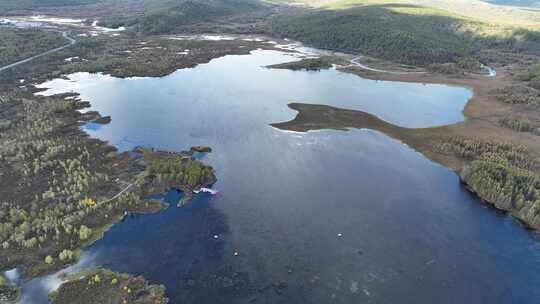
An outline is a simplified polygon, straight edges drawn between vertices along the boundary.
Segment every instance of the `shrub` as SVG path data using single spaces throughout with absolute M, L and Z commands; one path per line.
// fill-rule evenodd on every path
M 64 249 L 59 255 L 59 259 L 62 261 L 69 261 L 73 259 L 74 255 L 73 251 L 66 249 Z
M 54 262 L 53 257 L 49 255 L 48 254 L 45 258 L 45 263 L 50 265 L 51 264 Z
M 86 240 L 91 236 L 92 230 L 86 226 L 82 224 L 79 230 L 79 236 L 81 240 Z

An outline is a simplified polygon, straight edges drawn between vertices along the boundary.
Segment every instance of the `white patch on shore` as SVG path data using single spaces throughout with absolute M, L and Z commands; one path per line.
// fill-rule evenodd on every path
M 219 193 L 218 191 L 208 188 L 203 187 L 198 190 L 194 190 L 193 192 L 197 194 L 201 192 L 206 192 L 212 194 L 210 195 L 215 195 Z
M 79 57 L 77 56 L 73 57 L 69 57 L 64 59 L 64 61 L 69 62 L 71 62 L 75 59 L 79 59 Z
M 49 17 L 42 15 L 38 16 L 33 16 L 29 18 L 34 21 L 51 23 L 58 24 L 78 24 L 82 23 L 85 19 L 73 19 L 65 18 Z
M 225 40 L 235 40 L 236 38 L 232 36 L 216 35 L 204 35 L 199 37 L 203 38 L 201 39 L 204 40 L 218 41 Z
M 245 41 L 256 42 L 260 42 L 265 41 L 265 39 L 258 37 L 254 37 L 256 38 L 244 38 L 241 40 Z
M 141 50 L 145 50 L 160 49 L 165 49 L 164 47 L 158 46 L 156 47 L 143 47 L 138 49 Z
M 95 29 L 106 33 L 113 32 L 121 32 L 126 30 L 127 29 L 123 26 L 118 28 L 111 28 L 96 26 L 94 26 Z
M 18 285 L 20 278 L 20 271 L 16 268 L 13 269 L 5 272 L 4 271 L 4 276 L 8 279 L 10 283 L 17 285 Z
M 238 38 L 233 36 L 217 35 L 182 35 L 180 36 L 176 36 L 168 37 L 168 39 L 175 40 L 198 40 L 217 41 L 221 41 L 234 40 Z

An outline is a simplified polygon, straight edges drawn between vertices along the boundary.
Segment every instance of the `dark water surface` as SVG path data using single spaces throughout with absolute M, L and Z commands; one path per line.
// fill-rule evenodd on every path
M 291 119 L 295 115 L 285 105 L 292 101 L 320 103 L 365 110 L 403 126 L 430 126 L 455 122 L 463 119 L 461 111 L 471 93 L 465 89 L 445 86 L 369 81 L 333 70 L 320 72 L 269 71 L 259 66 L 292 59 L 284 54 L 270 51 L 258 51 L 248 56 L 229 56 L 161 78 L 119 79 L 101 75 L 74 74 L 71 81 L 57 80 L 44 85 L 53 89 L 50 93 L 72 90 L 81 93 L 81 98 L 92 102 L 92 109 L 113 117 L 110 125 L 87 129 L 89 133 L 124 149 L 143 144 L 165 149 L 183 150 L 197 144 L 210 145 L 214 151 L 202 160 L 214 166 L 219 182 L 213 187 L 221 192 L 218 196 L 200 195 L 183 208 L 171 207 L 156 215 L 134 215 L 114 227 L 99 241 L 85 252 L 78 268 L 99 265 L 118 271 L 144 275 L 151 282 L 164 284 L 173 303 L 539 303 L 540 293 L 540 244 L 535 234 L 526 231 L 510 218 L 487 208 L 461 187 L 457 175 L 398 142 L 374 131 L 364 130 L 311 132 L 304 134 L 284 132 L 272 128 L 267 124 Z M 32 281 L 25 286 L 25 303 L 43 303 L 44 291 L 58 285 L 59 280 L 52 276 Z M 182 194 L 172 191 L 164 198 L 174 204 Z

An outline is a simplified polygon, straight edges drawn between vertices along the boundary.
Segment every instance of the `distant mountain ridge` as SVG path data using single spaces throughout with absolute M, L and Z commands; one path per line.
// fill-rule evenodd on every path
M 534 10 L 534 4 L 540 4 L 540 0 L 280 0 L 278 1 L 290 3 L 294 2 L 301 3 L 312 7 L 338 9 L 348 8 L 365 5 L 402 5 L 407 4 L 443 10 L 449 13 L 473 19 L 480 21 L 503 25 L 540 29 L 540 13 Z
M 252 13 L 264 8 L 263 4 L 256 0 L 180 0 L 176 1 L 146 1 L 147 11 L 145 15 L 133 21 L 137 23 L 140 31 L 146 33 L 166 33 L 172 31 L 179 26 L 203 22 L 207 22 L 226 17 L 235 16 Z
M 76 5 L 91 4 L 96 3 L 101 0 L 0 0 L 0 14 L 4 14 L 10 11 L 17 10 L 26 10 L 31 9 L 52 7 L 63 6 L 71 6 Z

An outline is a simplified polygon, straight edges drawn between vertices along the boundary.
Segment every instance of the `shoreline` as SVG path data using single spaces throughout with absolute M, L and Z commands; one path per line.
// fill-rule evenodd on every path
M 95 200 L 91 208 L 98 211 L 108 205 L 121 205 L 106 213 L 104 219 L 100 214 L 83 219 L 84 224 L 88 221 L 101 224 L 91 227 L 91 233 L 88 238 L 73 248 L 69 248 L 73 256 L 64 262 L 44 263 L 42 258 L 33 259 L 37 256 L 41 256 L 40 252 L 35 252 L 26 257 L 18 248 L 16 253 L 22 256 L 22 260 L 15 264 L 8 259 L 9 266 L 3 265 L 3 272 L 13 267 L 19 271 L 18 284 L 14 282 L 8 282 L 16 290 L 18 299 L 12 303 L 17 303 L 24 293 L 23 286 L 31 280 L 62 272 L 66 269 L 78 263 L 83 251 L 101 239 L 115 225 L 119 224 L 130 214 L 152 215 L 173 206 L 162 201 L 146 198 L 149 194 L 160 193 L 165 189 L 174 189 L 185 192 L 189 200 L 192 192 L 200 187 L 209 187 L 216 181 L 215 176 L 209 177 L 197 185 L 189 185 L 168 180 L 155 182 L 155 178 L 149 177 L 142 179 L 140 175 L 145 173 L 147 168 L 154 161 L 178 159 L 186 160 L 188 157 L 192 161 L 213 172 L 212 168 L 193 158 L 191 150 L 175 152 L 140 148 L 133 149 L 130 153 L 138 153 L 142 155 L 142 159 L 131 155 L 127 152 L 120 152 L 115 145 L 90 136 L 80 125 L 102 117 L 98 112 L 92 111 L 83 113 L 79 110 L 89 107 L 89 102 L 85 102 L 76 98 L 67 100 L 80 106 L 58 115 L 62 117 L 68 116 L 73 122 L 60 131 L 64 133 L 67 129 L 72 135 L 89 144 L 95 143 L 100 151 L 109 151 L 107 158 L 111 163 L 111 167 L 122 167 L 113 169 L 108 174 L 110 178 L 108 188 L 122 185 L 117 191 L 104 197 L 102 193 L 91 193 L 101 198 L 97 203 Z M 38 101 L 60 102 L 65 100 L 66 94 L 60 94 L 49 96 L 37 96 L 31 91 L 19 92 L 20 96 L 31 97 Z M 126 168 L 136 164 L 145 167 L 142 173 L 134 172 Z M 123 184 L 126 177 L 131 177 L 131 181 L 127 186 Z M 118 201 L 124 201 L 127 197 L 128 201 L 124 206 Z M 203 147 L 206 153 L 211 148 Z M 29 257 L 31 261 L 23 261 Z M 197 149 L 201 147 L 191 147 Z M 113 157 L 110 153 L 114 153 Z
M 492 77 L 486 77 L 482 75 L 467 75 L 461 76 L 436 74 L 432 73 L 418 74 L 392 74 L 375 72 L 358 68 L 345 67 L 337 70 L 357 75 L 364 78 L 373 80 L 445 85 L 465 87 L 471 90 L 473 94 L 466 104 L 462 112 L 465 117 L 463 121 L 453 124 L 441 126 L 407 130 L 413 130 L 417 133 L 423 131 L 433 135 L 452 135 L 472 137 L 479 137 L 485 139 L 501 140 L 519 145 L 525 145 L 533 155 L 540 157 L 540 137 L 524 132 L 517 132 L 501 127 L 497 120 L 509 114 L 516 114 L 531 109 L 524 106 L 506 104 L 498 100 L 490 92 L 497 88 L 517 83 L 516 81 L 512 80 L 507 67 L 498 70 L 497 75 Z M 455 171 L 459 171 L 460 167 L 454 162 L 437 157 L 427 153 L 428 158 L 439 162 Z
M 48 245 L 44 245 L 47 249 L 36 251 L 28 255 L 24 253 L 26 249 L 18 246 L 5 252 L 8 256 L 13 252 L 14 257 L 5 259 L 2 264 L 2 270 L 8 270 L 15 267 L 21 271 L 21 282 L 26 282 L 32 279 L 59 271 L 77 262 L 80 252 L 101 238 L 112 226 L 121 222 L 127 212 L 146 214 L 156 213 L 166 207 L 163 203 L 144 200 L 142 195 L 140 202 L 120 207 L 123 211 L 110 211 L 103 217 L 104 210 L 97 210 L 97 206 L 119 205 L 115 202 L 133 194 L 144 193 L 162 186 L 175 186 L 179 189 L 190 190 L 193 186 L 178 185 L 174 183 L 165 184 L 153 183 L 140 185 L 136 172 L 128 172 L 128 166 L 139 161 L 123 152 L 118 151 L 116 146 L 89 135 L 81 126 L 86 122 L 98 121 L 104 124 L 110 122 L 110 117 L 103 117 L 96 111 L 79 111 L 90 107 L 90 102 L 75 98 L 78 94 L 71 93 L 48 96 L 40 96 L 34 94 L 43 90 L 32 85 L 22 88 L 12 88 L 2 92 L 7 94 L 1 98 L 0 109 L 6 108 L 15 111 L 22 116 L 22 109 L 19 100 L 30 100 L 36 103 L 47 104 L 43 109 L 50 120 L 64 120 L 68 123 L 53 130 L 51 135 L 60 138 L 66 134 L 78 141 L 84 142 L 83 146 L 94 146 L 99 152 L 90 152 L 91 158 L 103 158 L 103 165 L 110 164 L 108 168 L 98 169 L 99 174 L 110 176 L 103 190 L 91 191 L 86 194 L 94 201 L 91 208 L 102 215 L 92 215 L 83 219 L 83 223 L 93 223 L 91 235 L 79 245 L 68 248 L 72 251 L 73 257 L 64 262 L 56 261 L 52 264 L 44 263 L 44 256 L 51 256 L 56 257 L 57 251 L 52 252 Z M 48 71 L 33 76 L 40 80 L 58 78 Z M 56 113 L 48 108 L 54 104 L 70 104 L 61 112 Z M 212 56 L 191 64 L 197 65 L 224 55 L 219 53 Z M 159 160 L 167 156 L 147 152 L 150 158 Z M 38 182 L 43 183 L 52 180 L 51 176 Z M 13 166 L 10 162 L 5 162 L 5 166 Z M 125 181 L 130 184 L 127 187 L 121 183 Z M 42 111 L 36 108 L 32 111 Z M 248 52 L 252 48 L 246 48 Z M 242 50 L 238 53 L 247 52 Z M 112 190 L 116 187 L 118 191 Z M 37 188 L 38 192 L 43 191 Z
M 35 93 L 46 90 L 31 84 L 22 88 L 7 88 L 1 91 L 6 95 L 2 96 L 0 106 L 15 103 L 14 99 L 23 98 L 37 102 L 60 103 L 74 103 L 77 107 L 50 117 L 56 119 L 67 119 L 73 122 L 54 133 L 71 133 L 80 140 L 99 145 L 99 149 L 109 152 L 114 152 L 114 157 L 104 155 L 109 153 L 98 152 L 95 156 L 101 155 L 113 163 L 109 168 L 119 172 L 112 174 L 106 191 L 111 193 L 103 198 L 103 193 L 89 192 L 90 197 L 101 197 L 99 205 L 104 202 L 112 204 L 125 196 L 140 193 L 145 194 L 173 187 L 185 192 L 187 197 L 191 197 L 192 185 L 179 184 L 173 181 L 150 181 L 127 189 L 124 185 L 116 185 L 115 179 L 134 181 L 133 173 L 126 173 L 130 163 L 138 163 L 137 159 L 128 156 L 127 153 L 118 151 L 115 145 L 92 137 L 80 126 L 85 122 L 104 119 L 103 123 L 109 123 L 109 119 L 92 110 L 81 112 L 80 109 L 90 108 L 91 101 L 81 101 L 76 93 L 55 94 L 50 96 L 35 95 Z M 170 62 L 155 69 L 153 62 L 146 70 L 135 68 L 127 60 L 120 68 L 106 67 L 101 72 L 115 77 L 126 78 L 134 76 L 139 77 L 163 77 L 180 69 L 193 67 L 227 55 L 244 55 L 258 49 L 267 49 L 278 50 L 274 41 L 258 39 L 248 39 L 244 36 L 236 36 L 234 40 L 219 41 L 190 39 L 176 42 L 163 36 L 139 38 L 140 43 L 127 48 L 141 48 L 152 44 L 151 53 L 161 52 L 159 45 L 163 43 L 167 45 L 178 44 L 183 51 L 185 44 L 194 45 L 198 48 L 198 53 L 193 56 L 182 56 L 182 60 Z M 20 279 L 22 283 L 57 272 L 77 263 L 80 253 L 103 236 L 111 227 L 121 222 L 125 215 L 125 211 L 109 213 L 107 217 L 91 215 L 85 222 L 105 221 L 104 225 L 92 226 L 92 235 L 75 248 L 69 247 L 73 252 L 73 258 L 60 262 L 56 257 L 57 252 L 53 253 L 49 249 L 36 251 L 28 255 L 23 252 L 27 249 L 15 247 L 17 257 L 3 262 L 2 269 L 6 271 L 15 267 L 20 270 Z M 32 69 L 31 64 L 20 67 L 26 78 L 32 73 L 32 83 L 41 83 L 68 75 L 72 71 L 63 69 L 68 64 L 63 60 L 57 61 L 46 56 L 33 63 L 47 68 L 36 73 Z M 150 214 L 158 212 L 167 207 L 163 203 L 144 200 L 141 195 L 142 202 L 127 207 L 127 212 Z M 172 154 L 146 151 L 141 151 L 150 161 L 177 158 L 186 159 L 190 151 L 185 151 Z M 94 72 L 92 66 L 81 65 L 79 72 Z M 206 178 L 200 186 L 205 187 L 214 183 L 216 179 Z M 55 262 L 51 264 L 44 263 L 45 255 L 54 257 Z M 66 53 L 64 50 L 60 56 L 70 56 L 77 49 L 69 49 Z M 80 64 L 99 62 L 99 57 L 89 62 L 83 60 Z M 122 187 L 113 192 L 109 190 L 117 186 Z M 212 169 L 193 159 L 204 168 Z M 213 51 L 216 47 L 220 48 L 218 52 Z M 138 57 L 148 54 L 137 54 Z
M 477 155 L 473 153 L 492 153 L 500 149 L 508 151 L 500 157 L 509 157 L 506 161 L 510 167 L 498 167 L 510 178 L 530 178 L 528 174 L 537 174 L 538 166 L 534 165 L 540 156 L 540 138 L 532 133 L 518 132 L 500 125 L 500 119 L 511 114 L 518 114 L 528 110 L 528 115 L 539 115 L 538 110 L 527 106 L 505 104 L 491 94 L 494 89 L 517 83 L 511 78 L 508 68 L 501 70 L 494 78 L 477 75 L 466 75 L 459 78 L 445 75 L 429 73 L 423 74 L 405 74 L 381 73 L 350 66 L 337 69 L 343 72 L 351 73 L 367 79 L 376 80 L 431 84 L 452 85 L 470 88 L 473 94 L 463 109 L 464 121 L 449 125 L 424 128 L 404 128 L 385 121 L 376 116 L 366 112 L 333 107 L 319 104 L 289 103 L 289 108 L 298 112 L 294 119 L 289 121 L 271 124 L 272 127 L 288 131 L 305 132 L 313 130 L 330 129 L 346 131 L 351 128 L 375 130 L 402 142 L 425 157 L 454 171 L 469 191 L 494 208 L 509 213 L 528 229 L 539 230 L 540 226 L 538 217 L 533 213 L 535 201 L 526 201 L 528 205 L 516 206 L 513 201 L 502 200 L 492 193 L 499 190 L 488 189 L 477 179 L 493 178 L 488 171 L 482 171 L 480 164 L 487 161 L 482 154 Z M 513 157 L 525 158 L 522 165 L 531 166 L 526 168 L 511 164 Z M 494 180 L 487 183 L 496 188 L 500 180 Z M 529 171 L 513 171 L 512 166 L 518 166 L 518 170 L 525 169 Z M 465 157 L 457 152 L 473 154 Z M 472 147 L 473 151 L 462 151 Z M 521 176 L 514 176 L 513 174 L 525 174 Z M 511 153 L 518 153 L 517 157 Z

